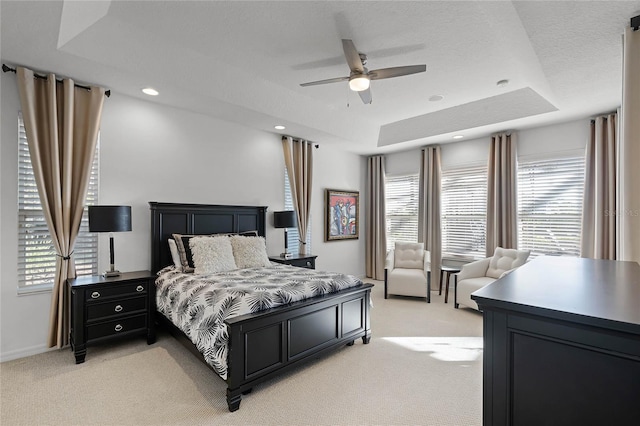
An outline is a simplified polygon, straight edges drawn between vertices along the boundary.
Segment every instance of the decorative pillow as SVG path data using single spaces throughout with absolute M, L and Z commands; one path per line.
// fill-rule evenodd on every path
M 418 269 L 423 269 L 424 265 L 424 243 L 395 242 L 394 268 Z
M 201 237 L 197 235 L 192 235 L 172 234 L 174 240 L 175 240 L 183 272 L 193 272 L 194 268 L 193 260 L 189 242 L 192 237 Z
M 181 270 L 182 268 L 180 257 L 177 246 L 175 240 L 170 238 L 168 241 L 170 251 L 173 263 L 176 269 Z
M 233 254 L 230 238 L 226 236 L 202 236 L 200 237 L 193 237 L 189 239 L 189 243 L 194 263 L 194 274 L 206 274 L 227 271 L 237 269 Z
M 485 276 L 499 279 L 506 272 L 523 265 L 526 261 L 530 253 L 531 252 L 527 250 L 505 249 L 497 246 L 491 259 Z
M 254 230 L 250 231 L 245 231 L 238 233 L 220 233 L 216 234 L 194 235 L 173 234 L 174 241 L 175 240 L 183 272 L 189 273 L 194 271 L 194 264 L 190 247 L 190 239 L 197 237 L 201 237 L 228 236 L 236 235 L 257 236 L 258 232 Z
M 230 238 L 233 251 L 233 257 L 238 268 L 266 267 L 271 266 L 266 250 L 266 240 L 262 237 L 251 237 L 235 235 Z

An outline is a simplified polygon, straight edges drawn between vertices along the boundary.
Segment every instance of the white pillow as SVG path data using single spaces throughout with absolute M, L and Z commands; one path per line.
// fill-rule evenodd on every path
M 179 253 L 178 254 L 178 249 L 175 240 L 170 238 L 168 241 L 170 251 L 172 260 L 175 268 L 179 270 L 182 270 L 182 266 Z
M 194 274 L 206 274 L 227 271 L 237 269 L 233 254 L 231 243 L 229 237 L 225 236 L 218 236 L 214 237 L 195 237 L 190 239 L 189 243 L 192 254 L 194 265 Z
M 266 243 L 264 237 L 231 236 L 230 240 L 233 250 L 233 257 L 238 268 L 267 267 L 271 266 L 271 264 L 266 251 Z

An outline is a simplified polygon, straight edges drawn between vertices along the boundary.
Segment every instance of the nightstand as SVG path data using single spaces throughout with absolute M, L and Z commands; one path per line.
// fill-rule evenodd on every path
M 106 278 L 102 276 L 81 276 L 67 281 L 71 295 L 71 320 L 70 341 L 76 360 L 76 365 L 85 361 L 86 347 L 92 344 L 135 335 L 146 335 L 148 344 L 155 343 L 155 287 L 154 282 L 155 276 L 148 271 L 122 273 L 118 276 Z
M 311 269 L 315 269 L 315 260 L 317 257 L 317 255 L 294 255 L 290 258 L 286 259 L 280 256 L 270 256 L 269 259 L 271 261 L 283 264 Z

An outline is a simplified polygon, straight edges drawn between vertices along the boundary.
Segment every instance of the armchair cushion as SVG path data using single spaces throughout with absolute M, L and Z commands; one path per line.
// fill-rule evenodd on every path
M 424 247 L 423 243 L 402 243 L 396 242 L 395 247 L 394 266 L 395 268 L 418 269 L 422 270 L 424 266 Z
M 506 272 L 523 265 L 531 252 L 531 251 L 511 249 L 505 249 L 500 247 L 496 247 L 494 254 L 490 261 L 486 274 L 487 277 L 498 279 Z

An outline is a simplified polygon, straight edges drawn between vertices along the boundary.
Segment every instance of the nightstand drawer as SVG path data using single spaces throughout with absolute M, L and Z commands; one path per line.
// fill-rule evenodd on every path
M 147 326 L 147 314 L 141 314 L 132 317 L 117 319 L 110 321 L 93 325 L 87 326 L 87 340 L 89 341 L 103 337 L 117 335 L 139 330 L 145 330 Z
M 85 292 L 86 301 L 99 300 L 115 296 L 121 296 L 129 294 L 146 294 L 149 283 L 148 281 L 137 281 L 119 285 L 101 285 L 100 287 L 93 290 L 89 290 Z
M 144 311 L 146 308 L 146 304 L 147 300 L 146 296 L 142 296 L 121 300 L 115 300 L 105 303 L 98 303 L 87 305 L 87 321 L 90 321 L 110 316 L 128 314 L 135 311 Z
M 290 265 L 295 267 L 299 267 L 311 269 L 315 269 L 315 261 L 317 257 L 316 255 L 295 255 L 289 258 L 285 258 L 278 256 L 269 256 L 270 261 L 278 263 Z
M 315 259 L 311 258 L 306 258 L 308 259 L 294 259 L 290 261 L 290 265 L 298 267 L 301 267 L 311 269 L 315 269 Z

